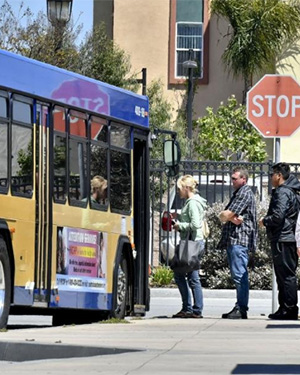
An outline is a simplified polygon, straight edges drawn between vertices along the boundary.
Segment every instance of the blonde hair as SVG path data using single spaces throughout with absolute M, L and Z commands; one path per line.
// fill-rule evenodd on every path
M 179 178 L 177 182 L 177 187 L 181 190 L 186 187 L 188 187 L 192 193 L 196 192 L 197 181 L 194 179 L 192 175 L 184 175 Z
M 107 187 L 107 180 L 105 179 L 101 176 L 95 175 L 91 181 L 91 187 L 93 193 L 96 190 L 104 191 Z

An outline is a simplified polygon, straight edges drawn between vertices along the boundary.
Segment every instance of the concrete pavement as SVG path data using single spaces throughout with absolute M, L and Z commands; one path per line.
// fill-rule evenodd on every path
M 135 374 L 139 375 L 209 374 L 300 374 L 300 359 L 299 338 L 300 321 L 288 321 L 284 322 L 270 321 L 264 316 L 252 316 L 247 320 L 230 321 L 212 317 L 201 319 L 177 319 L 165 318 L 131 319 L 128 324 L 93 324 L 72 326 L 22 329 L 13 329 L 0 333 L 0 350 L 5 347 L 5 343 L 25 344 L 30 345 L 32 355 L 42 353 L 46 345 L 54 347 L 56 351 L 64 351 L 66 347 L 68 355 L 74 354 L 76 358 L 47 359 L 27 362 L 1 362 L 1 374 L 17 375 L 21 374 L 81 374 L 85 372 L 89 374 L 126 375 Z M 97 348 L 103 353 L 94 353 L 89 357 L 76 357 L 77 346 Z

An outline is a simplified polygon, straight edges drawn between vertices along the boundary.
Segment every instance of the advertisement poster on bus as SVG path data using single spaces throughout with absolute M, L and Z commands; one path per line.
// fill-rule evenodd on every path
M 106 260 L 107 238 L 107 233 L 88 230 L 65 227 L 58 227 L 57 232 L 57 285 L 59 290 L 78 291 L 87 292 L 85 291 L 96 292 L 106 292 Z

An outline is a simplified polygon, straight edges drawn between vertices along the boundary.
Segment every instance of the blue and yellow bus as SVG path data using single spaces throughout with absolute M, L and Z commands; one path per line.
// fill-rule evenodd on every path
M 149 307 L 148 271 L 149 247 L 149 135 L 148 98 L 77 74 L 5 51 L 0 52 L 0 328 L 6 326 L 9 314 L 53 314 L 53 324 L 67 323 L 90 317 L 112 316 L 122 318 L 127 315 L 145 314 Z M 102 191 L 101 199 L 94 199 L 94 189 Z

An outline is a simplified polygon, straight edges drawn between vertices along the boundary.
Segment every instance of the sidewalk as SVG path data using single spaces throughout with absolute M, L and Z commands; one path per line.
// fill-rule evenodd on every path
M 300 321 L 271 321 L 262 315 L 251 313 L 248 320 L 233 320 L 221 319 L 215 312 L 218 306 L 231 305 L 235 297 L 235 290 L 204 290 L 204 299 L 207 306 L 211 301 L 212 314 L 205 313 L 204 319 L 173 319 L 168 315 L 140 319 L 131 318 L 127 324 L 93 324 L 59 327 L 37 327 L 24 329 L 16 328 L 0 333 L 0 356 L 1 374 L 14 375 L 27 374 L 70 375 L 87 373 L 91 375 L 97 374 L 108 375 L 178 375 L 189 374 L 193 375 L 266 374 L 300 374 L 299 337 Z M 156 312 L 155 304 L 161 304 L 165 311 L 169 304 L 181 304 L 177 288 L 172 289 L 151 289 L 151 304 Z M 251 291 L 250 300 L 260 307 L 270 303 L 272 291 Z
M 0 333 L 0 343 L 24 343 L 32 347 L 31 354 L 44 354 L 44 344 L 51 346 L 62 353 L 67 346 L 69 355 L 78 352 L 74 346 L 80 345 L 85 348 L 97 348 L 104 354 L 83 358 L 44 359 L 28 362 L 1 362 L 1 374 L 17 375 L 26 374 L 70 375 L 87 373 L 91 375 L 95 374 L 116 375 L 152 375 L 213 374 L 217 375 L 236 374 L 300 374 L 299 343 L 300 322 L 276 322 L 261 318 L 233 321 L 221 319 L 206 318 L 197 320 L 189 319 L 151 319 L 131 320 L 129 324 L 101 324 L 48 328 L 20 329 Z
M 236 294 L 235 289 L 209 289 L 203 288 L 203 293 L 204 297 L 211 298 L 235 298 Z M 178 297 L 178 287 L 172 288 L 151 288 L 151 297 Z M 250 290 L 250 298 L 261 299 L 272 299 L 272 290 Z

